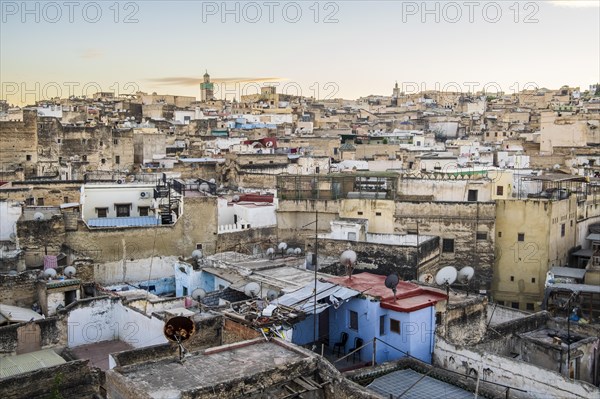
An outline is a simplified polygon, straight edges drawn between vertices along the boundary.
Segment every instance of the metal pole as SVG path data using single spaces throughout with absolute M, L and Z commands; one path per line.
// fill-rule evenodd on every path
M 318 233 L 318 205 L 315 199 L 315 202 L 315 252 L 313 264 L 314 270 L 314 300 L 313 315 L 314 319 L 313 324 L 313 342 L 317 342 L 317 282 L 318 274 L 317 276 L 318 264 L 318 241 L 317 237 Z
M 372 366 L 375 366 L 376 362 L 376 339 L 373 339 L 373 347 L 372 362 Z

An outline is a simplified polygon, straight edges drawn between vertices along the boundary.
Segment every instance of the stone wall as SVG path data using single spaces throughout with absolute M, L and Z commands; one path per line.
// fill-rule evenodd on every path
M 67 328 L 65 319 L 62 317 L 52 317 L 36 321 L 31 323 L 39 326 L 40 332 L 40 346 L 37 350 L 52 348 L 65 348 L 67 340 Z M 17 348 L 21 345 L 28 344 L 28 342 L 19 342 L 19 330 L 30 323 L 19 323 L 0 327 L 0 356 L 13 355 L 17 354 Z M 21 339 L 27 340 L 36 338 L 24 334 Z
M 23 169 L 25 176 L 34 176 L 36 173 L 36 166 L 38 151 L 37 126 L 37 111 L 33 110 L 23 110 L 23 121 L 18 121 L 0 122 L 0 170 L 7 171 L 11 171 L 19 168 Z
M 487 381 L 518 389 L 510 389 L 509 398 L 554 397 L 564 397 L 585 399 L 600 396 L 600 390 L 589 383 L 578 381 L 572 381 L 559 374 L 525 362 L 479 350 L 478 350 L 452 344 L 437 336 L 433 357 L 433 364 L 440 367 L 463 374 L 475 376 L 481 375 L 483 385 Z
M 233 232 L 218 234 L 217 239 L 217 247 L 216 252 L 234 251 L 244 253 L 252 253 L 252 250 L 256 247 L 264 250 L 268 247 L 273 247 L 277 245 L 277 226 L 272 227 L 254 228 Z
M 0 385 L 0 396 L 4 399 L 19 399 L 23 398 L 34 399 L 51 399 L 58 398 L 81 399 L 100 398 L 100 385 L 103 381 L 100 369 L 90 368 L 88 359 L 84 361 L 78 360 L 60 365 L 29 372 L 3 379 Z
M 261 335 L 259 332 L 244 325 L 233 321 L 224 317 L 223 324 L 223 331 L 222 344 L 229 344 L 245 340 L 248 340 L 260 337 Z
M 15 276 L 0 274 L 0 303 L 17 306 L 30 308 L 37 299 L 37 294 L 35 286 L 38 271 L 24 271 Z

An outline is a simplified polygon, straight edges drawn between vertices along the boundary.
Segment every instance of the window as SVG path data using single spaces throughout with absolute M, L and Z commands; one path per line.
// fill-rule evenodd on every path
M 26 155 L 26 159 L 27 161 L 31 161 L 31 155 Z
M 61 139 L 59 139 L 61 138 L 57 139 L 57 143 L 60 144 L 61 144 Z
M 442 252 L 447 253 L 453 253 L 454 251 L 454 239 L 443 239 L 442 244 Z
M 534 311 L 534 303 L 527 303 L 526 306 L 526 310 L 530 311 Z
M 511 305 L 511 307 L 515 309 L 519 309 L 519 302 L 512 302 Z
M 87 160 L 87 155 L 83 155 L 82 157 L 82 161 L 86 162 Z
M 564 237 L 565 236 L 566 226 L 564 222 L 562 225 L 561 223 L 561 237 Z
M 381 336 L 385 335 L 385 321 L 386 316 L 385 315 L 381 315 L 383 316 L 380 316 L 379 327 L 379 335 Z
M 347 237 L 348 240 L 356 241 L 356 233 L 354 232 L 348 232 Z
M 513 282 L 514 282 L 514 276 L 510 276 L 510 281 Z
M 536 278 L 534 277 L 531 278 L 531 283 L 535 283 L 536 282 Z
M 202 249 L 202 245 L 201 243 L 197 243 L 196 245 L 196 249 L 202 250 L 200 249 Z
M 116 209 L 117 217 L 128 217 L 130 216 L 130 212 L 131 204 L 115 204 Z
M 104 158 L 102 158 L 101 161 L 102 164 L 105 164 L 106 163 L 106 159 Z
M 357 215 L 363 215 L 363 212 L 361 211 L 356 212 L 359 214 Z
M 349 328 L 353 330 L 358 331 L 358 313 L 354 311 L 350 310 L 349 313 Z
M 69 203 L 69 198 L 68 196 L 64 196 L 63 201 L 65 203 Z
M 502 236 L 502 232 L 499 231 L 498 233 L 498 237 L 501 238 Z
M 108 208 L 96 208 L 97 217 L 100 218 L 106 218 L 108 214 Z
M 504 306 L 504 301 L 497 301 L 497 304 L 501 306 Z
M 145 206 L 143 207 L 138 207 L 138 212 L 139 216 L 148 216 L 149 214 L 149 207 Z
M 478 198 L 478 190 L 468 190 L 468 201 L 471 202 L 476 202 Z
M 39 206 L 43 206 L 44 204 L 44 199 L 43 197 L 39 197 L 37 200 L 37 205 Z
M 487 232 L 483 231 L 477 231 L 476 235 L 476 239 L 479 240 L 487 240 Z
M 118 145 L 118 139 L 114 139 L 113 142 L 114 145 Z
M 376 216 L 380 216 L 383 214 L 380 212 L 376 212 Z
M 390 331 L 396 333 L 400 334 L 400 320 L 390 319 Z
M 115 156 L 115 164 L 120 164 L 120 156 L 116 155 L 118 156 Z
M 503 186 L 497 186 L 496 189 L 496 195 L 500 196 L 503 195 Z
M 525 233 L 518 233 L 518 241 L 521 242 L 525 241 Z

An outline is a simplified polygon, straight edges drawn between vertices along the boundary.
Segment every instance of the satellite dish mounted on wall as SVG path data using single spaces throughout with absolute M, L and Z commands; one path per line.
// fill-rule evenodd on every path
M 164 336 L 170 341 L 178 343 L 179 351 L 179 360 L 183 362 L 183 355 L 187 352 L 183 346 L 183 342 L 187 341 L 195 332 L 195 324 L 190 318 L 182 316 L 176 316 L 169 319 L 165 324 L 163 331 Z
M 357 260 L 357 253 L 351 250 L 346 250 L 341 254 L 340 258 L 340 262 L 346 269 L 346 273 L 350 280 L 352 277 L 352 273 Z
M 391 289 L 394 294 L 394 300 L 396 300 L 396 298 L 397 286 L 399 282 L 399 278 L 397 274 L 393 272 L 393 274 L 388 275 L 385 280 L 384 283 L 387 288 Z
M 40 212 L 36 212 L 34 215 L 34 220 L 39 221 L 44 220 L 44 214 Z
M 204 289 L 200 288 L 197 288 L 192 291 L 192 298 L 199 302 L 206 296 L 206 292 Z

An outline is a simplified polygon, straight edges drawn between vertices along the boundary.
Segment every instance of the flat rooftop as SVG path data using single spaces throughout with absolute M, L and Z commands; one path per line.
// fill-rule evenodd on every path
M 256 376 L 262 373 L 279 370 L 285 367 L 302 361 L 308 358 L 299 351 L 295 351 L 283 344 L 254 340 L 227 346 L 218 347 L 188 356 L 183 363 L 179 362 L 178 358 L 174 357 L 117 368 L 111 371 L 119 374 L 125 379 L 124 383 L 138 391 L 144 392 L 152 398 L 160 399 L 177 398 L 189 391 L 193 390 L 197 392 L 203 389 L 212 389 L 220 384 L 230 382 L 241 378 L 253 380 L 252 376 Z
M 410 399 L 449 398 L 456 399 L 472 399 L 474 394 L 455 386 L 420 373 L 411 369 L 404 369 L 392 372 L 376 379 L 366 387 L 382 395 L 396 398 L 402 395 L 403 398 Z

